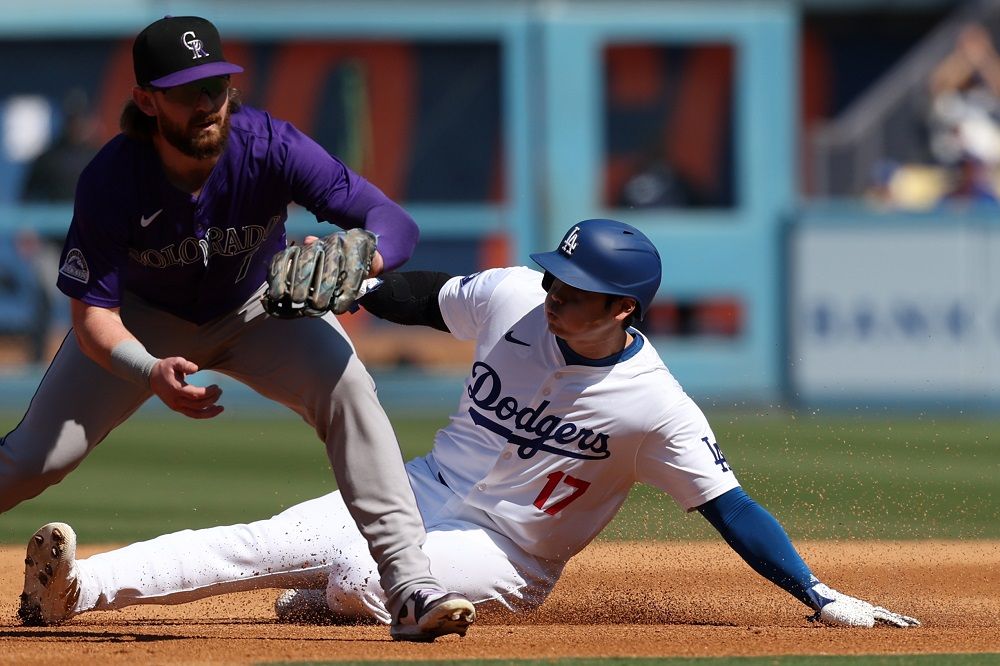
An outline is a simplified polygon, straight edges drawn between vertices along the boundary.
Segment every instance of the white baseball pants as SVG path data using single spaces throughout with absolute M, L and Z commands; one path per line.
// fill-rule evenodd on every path
M 247 524 L 177 532 L 78 561 L 81 593 L 74 612 L 118 609 L 137 604 L 177 604 L 225 593 L 264 588 L 326 588 L 330 609 L 345 621 L 375 618 L 386 623 L 391 620 L 372 560 L 339 491 L 301 503 L 269 519 Z M 477 605 L 495 604 L 514 611 L 536 608 L 547 596 L 561 573 L 564 564 L 533 557 L 494 529 L 485 513 L 469 507 L 439 480 L 431 455 L 408 462 L 407 470 L 426 525 L 427 537 L 422 550 L 429 556 L 433 574 L 450 590 L 461 592 Z

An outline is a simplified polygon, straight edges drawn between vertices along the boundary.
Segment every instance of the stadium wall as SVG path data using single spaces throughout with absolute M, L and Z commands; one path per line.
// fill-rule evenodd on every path
M 787 2 L 441 2 L 294 2 L 275 6 L 229 2 L 95 2 L 84 11 L 71 2 L 15 3 L 0 26 L 0 60 L 23 62 L 0 76 L 0 126 L 6 128 L 0 159 L 0 230 L 17 250 L 32 233 L 57 246 L 72 214 L 68 202 L 25 202 L 19 194 L 27 176 L 29 158 L 62 129 L 67 91 L 82 90 L 95 120 L 94 141 L 112 136 L 118 111 L 131 83 L 129 45 L 135 29 L 165 14 L 203 14 L 216 22 L 247 72 L 238 83 L 248 100 L 292 120 L 408 207 L 424 232 L 411 266 L 466 272 L 509 263 L 528 263 L 527 253 L 550 246 L 569 222 L 588 217 L 617 217 L 646 230 L 664 254 L 665 280 L 646 331 L 689 392 L 725 404 L 813 403 L 851 399 L 917 402 L 921 389 L 897 391 L 911 377 L 892 378 L 890 361 L 866 392 L 823 389 L 847 380 L 851 347 L 842 341 L 838 358 L 816 333 L 821 286 L 836 275 L 820 271 L 827 247 L 849 248 L 864 236 L 842 237 L 843 229 L 875 224 L 886 233 L 913 234 L 915 228 L 857 209 L 848 216 L 819 214 L 799 202 L 801 6 Z M 436 339 L 405 349 L 397 334 L 362 314 L 347 325 L 369 363 L 388 407 L 420 409 L 424 402 L 452 401 L 468 349 Z M 51 349 L 65 332 L 66 312 L 37 260 L 32 284 L 12 285 L 0 299 L 10 305 L 11 336 L 31 327 L 30 304 L 47 297 Z M 13 361 L 2 367 L 0 408 L 24 409 L 45 364 Z M 630 186 L 649 182 L 649 157 L 675 167 L 668 184 L 678 198 L 648 205 L 628 197 Z M 293 209 L 288 229 L 294 237 L 318 231 L 310 216 Z M 887 276 L 875 271 L 850 283 L 857 291 Z M 261 402 L 234 383 L 232 399 Z M 967 237 L 966 226 L 951 223 L 942 233 Z M 18 274 L 16 258 L 0 262 L 10 276 Z

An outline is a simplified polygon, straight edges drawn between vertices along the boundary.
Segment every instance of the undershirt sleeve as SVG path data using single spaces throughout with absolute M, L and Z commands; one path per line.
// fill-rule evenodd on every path
M 442 287 L 452 276 L 445 273 L 427 271 L 386 272 L 380 276 L 382 284 L 358 300 L 359 304 L 376 317 L 404 325 L 426 325 L 442 331 L 450 332 L 443 319 L 438 301 L 438 295 Z
M 816 582 L 809 568 L 795 549 L 784 529 L 770 513 L 745 493 L 742 488 L 736 488 L 698 507 L 698 511 L 712 524 L 730 546 L 759 574 L 788 592 L 808 606 L 815 607 L 807 591 Z

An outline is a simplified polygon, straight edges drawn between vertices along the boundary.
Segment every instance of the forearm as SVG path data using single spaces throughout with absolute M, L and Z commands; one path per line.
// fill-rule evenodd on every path
M 71 299 L 71 316 L 75 336 L 83 352 L 93 361 L 107 370 L 121 377 L 142 385 L 148 384 L 152 367 L 157 361 L 125 326 L 121 319 L 118 308 L 104 308 L 90 305 L 76 299 Z
M 758 573 L 787 591 L 808 606 L 818 608 L 809 591 L 817 581 L 792 544 L 784 529 L 772 515 L 751 498 L 739 487 L 697 508 L 699 512 L 716 528 L 730 546 Z
M 381 276 L 382 284 L 375 290 L 368 293 L 357 302 L 373 315 L 386 320 L 406 325 L 426 325 L 448 333 L 448 329 L 443 320 L 438 302 L 438 294 L 444 284 L 451 276 L 444 273 L 424 271 L 413 271 L 409 272 L 390 272 Z
M 349 217 L 363 221 L 363 227 L 378 237 L 378 252 L 381 256 L 384 271 L 390 271 L 402 265 L 411 257 L 419 237 L 419 229 L 410 215 L 397 204 L 384 195 L 379 189 L 369 183 L 365 183 L 364 187 L 353 200 L 349 211 Z

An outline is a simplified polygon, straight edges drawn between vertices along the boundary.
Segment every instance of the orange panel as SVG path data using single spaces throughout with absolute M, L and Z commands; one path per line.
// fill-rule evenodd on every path
M 615 106 L 642 106 L 654 103 L 663 90 L 666 77 L 659 49 L 655 47 L 622 46 L 607 48 L 606 53 L 606 64 L 609 75 L 609 94 Z
M 607 205 L 614 206 L 621 200 L 623 188 L 628 180 L 635 172 L 637 159 L 634 155 L 618 156 L 607 154 L 604 165 L 605 173 L 605 185 L 604 200 Z
M 510 245 L 508 235 L 499 231 L 488 235 L 483 238 L 480 244 L 478 266 L 479 270 L 483 270 L 491 268 L 497 268 L 509 266 L 511 259 Z
M 698 335 L 718 335 L 730 337 L 738 335 L 742 330 L 742 305 L 736 300 L 721 299 L 719 300 L 707 300 L 696 304 L 695 327 Z
M 707 190 L 715 189 L 720 166 L 722 146 L 728 131 L 731 99 L 733 51 L 727 45 L 692 48 L 683 71 L 677 102 L 666 139 L 667 153 L 670 164 L 691 182 Z
M 365 88 L 371 125 L 364 138 L 366 145 L 364 165 L 358 170 L 391 198 L 399 199 L 403 192 L 413 124 L 415 90 L 415 68 L 410 50 L 404 44 L 356 42 L 293 42 L 281 48 L 272 66 L 265 108 L 279 118 L 289 120 L 304 132 L 311 133 L 317 114 L 328 111 L 318 108 L 321 83 L 338 64 L 352 60 L 360 61 L 365 68 Z

